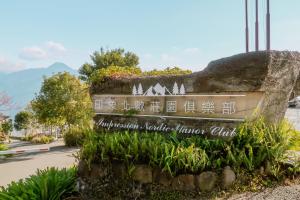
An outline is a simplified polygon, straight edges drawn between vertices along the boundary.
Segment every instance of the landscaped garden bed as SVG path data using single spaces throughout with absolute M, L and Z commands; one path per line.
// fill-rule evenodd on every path
M 109 199 L 117 198 L 152 198 L 162 193 L 170 195 L 179 194 L 187 194 L 191 197 L 206 194 L 214 195 L 224 190 L 258 190 L 299 174 L 299 162 L 291 162 L 290 157 L 286 155 L 286 150 L 298 148 L 299 134 L 286 121 L 276 125 L 267 125 L 262 118 L 254 122 L 247 122 L 239 126 L 236 137 L 229 139 L 213 139 L 201 137 L 195 137 L 185 138 L 176 134 L 164 135 L 157 133 L 131 133 L 127 132 L 103 133 L 91 133 L 86 140 L 80 153 L 79 178 L 78 182 L 81 193 L 88 199 L 93 197 Z

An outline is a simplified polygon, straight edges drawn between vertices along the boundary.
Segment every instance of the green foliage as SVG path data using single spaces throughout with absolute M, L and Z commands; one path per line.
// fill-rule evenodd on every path
M 40 92 L 32 102 L 32 108 L 39 123 L 43 124 L 47 126 L 59 126 L 61 127 L 66 125 L 70 127 L 72 125 L 82 125 L 90 123 L 92 115 L 92 105 L 90 97 L 88 91 L 88 87 L 80 82 L 76 77 L 69 74 L 68 72 L 56 74 L 49 78 L 45 78 L 41 88 Z
M 44 135 L 38 135 L 40 136 L 32 137 L 34 138 L 30 141 L 33 143 L 38 144 L 48 144 L 52 142 L 53 142 L 54 138 L 52 136 Z
M 86 137 L 86 131 L 80 128 L 76 127 L 72 127 L 72 128 L 63 133 L 63 137 L 64 139 L 65 145 L 70 147 L 77 146 L 82 146 L 83 142 Z
M 95 74 L 101 74 L 106 72 L 100 71 L 103 69 L 114 66 L 117 68 L 121 68 L 125 67 L 129 68 L 133 67 L 137 67 L 139 63 L 139 59 L 137 55 L 131 52 L 125 52 L 125 50 L 121 48 L 109 50 L 105 50 L 101 47 L 100 51 L 95 51 L 91 56 L 92 64 L 86 63 L 79 69 L 80 77 L 80 79 L 89 82 L 91 81 L 91 77 L 95 78 L 97 75 Z
M 163 135 L 156 133 L 130 133 L 126 132 L 104 133 L 99 134 L 91 133 L 84 143 L 80 153 L 81 159 L 85 160 L 89 163 L 94 162 L 110 162 L 116 160 L 126 163 L 128 165 L 131 163 L 143 163 L 148 164 L 154 167 L 160 167 L 172 174 L 181 173 L 198 173 L 204 170 L 217 170 L 229 165 L 237 170 L 242 169 L 251 172 L 263 166 L 274 176 L 278 177 L 285 173 L 283 160 L 285 159 L 285 152 L 293 146 L 295 142 L 295 138 L 297 134 L 288 123 L 284 121 L 277 125 L 267 125 L 262 118 L 253 122 L 245 122 L 238 128 L 237 135 L 232 140 L 212 139 L 200 137 L 181 138 L 175 134 L 167 135 Z
M 8 149 L 7 145 L 0 143 L 0 151 L 4 151 Z
M 8 135 L 12 130 L 13 132 L 13 124 L 11 119 L 8 120 L 1 124 L 1 128 L 2 132 Z
M 31 142 L 35 144 L 48 144 L 54 141 L 54 138 L 52 136 L 46 135 L 38 134 L 36 135 L 28 135 L 24 137 L 21 138 L 22 141 L 27 141 Z
M 75 192 L 76 174 L 76 168 L 65 169 L 59 170 L 55 168 L 49 168 L 45 170 L 38 170 L 36 175 L 33 175 L 23 180 L 9 184 L 7 188 L 2 188 L 0 191 L 0 199 L 5 200 L 59 200 L 66 196 L 71 194 Z
M 262 118 L 261 118 L 253 122 L 245 122 L 239 127 L 237 136 L 230 142 L 230 149 L 228 149 L 228 155 L 226 159 L 234 166 L 242 166 L 248 170 L 252 171 L 260 166 L 265 165 L 269 162 L 273 169 L 274 175 L 276 171 L 280 171 L 280 164 L 284 158 L 285 152 L 293 147 L 297 141 L 296 136 L 297 138 L 298 133 L 293 128 L 287 121 L 283 121 L 277 125 L 271 124 L 266 124 Z
M 29 128 L 31 120 L 33 117 L 32 113 L 31 113 L 27 111 L 21 111 L 15 115 L 14 126 L 16 130 L 20 130 Z
M 98 69 L 94 71 L 92 75 L 90 77 L 90 81 L 93 82 L 100 82 L 104 80 L 104 79 L 108 77 L 112 78 L 129 77 L 140 75 L 142 73 L 140 68 L 139 67 L 131 66 L 130 67 L 126 66 L 122 67 L 116 66 L 110 66 L 110 67 Z
M 190 74 L 193 72 L 190 70 L 184 70 L 178 67 L 169 68 L 169 67 L 163 70 L 159 70 L 155 69 L 150 71 L 143 72 L 143 75 L 146 76 L 151 76 L 168 75 L 179 75 Z
M 146 72 L 142 72 L 140 68 L 138 67 L 139 63 L 139 57 L 135 54 L 131 52 L 125 52 L 125 50 L 121 48 L 109 50 L 105 50 L 101 47 L 100 51 L 95 51 L 91 57 L 92 63 L 87 63 L 83 64 L 79 70 L 80 75 L 79 78 L 84 81 L 89 82 L 87 83 L 99 82 L 103 81 L 106 77 L 115 78 L 123 77 L 142 76 L 147 76 L 170 75 L 177 75 L 188 74 L 193 73 L 189 70 L 185 70 L 178 68 L 180 67 L 167 68 L 163 70 L 153 70 Z
M 33 139 L 34 135 L 30 134 L 27 135 L 21 138 L 22 141 L 31 141 Z
M 105 162 L 111 160 L 118 160 L 124 162 L 129 165 L 130 163 L 141 162 L 147 163 L 153 166 L 158 166 L 171 173 L 175 173 L 180 171 L 185 172 L 195 172 L 200 171 L 207 167 L 208 161 L 208 157 L 205 151 L 197 147 L 193 144 L 186 144 L 182 143 L 176 144 L 169 138 L 156 133 L 152 134 L 144 133 L 130 133 L 126 132 L 124 133 L 113 133 L 96 135 L 91 133 L 90 137 L 85 142 L 81 151 L 81 158 L 89 162 L 95 160 L 101 162 Z

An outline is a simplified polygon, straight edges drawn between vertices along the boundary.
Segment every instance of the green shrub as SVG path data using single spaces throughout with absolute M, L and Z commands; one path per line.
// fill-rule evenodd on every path
M 0 151 L 3 151 L 8 149 L 7 145 L 3 144 L 0 143 Z
M 0 199 L 3 200 L 59 200 L 66 196 L 71 194 L 75 192 L 76 178 L 76 168 L 65 169 L 59 170 L 55 168 L 49 168 L 45 170 L 38 170 L 36 175 L 33 175 L 28 178 L 21 180 L 17 182 L 13 182 L 5 188 L 0 189 Z
M 250 172 L 263 166 L 267 168 L 273 176 L 279 177 L 286 167 L 282 165 L 285 158 L 285 152 L 296 145 L 298 133 L 285 121 L 275 125 L 266 124 L 263 119 L 259 119 L 253 122 L 246 122 L 240 125 L 237 131 L 237 135 L 230 140 L 216 139 L 211 139 L 199 136 L 187 138 L 178 137 L 175 133 L 168 135 L 164 135 L 157 133 L 131 133 L 125 132 L 105 133 L 99 134 L 91 133 L 84 143 L 80 153 L 80 158 L 87 161 L 88 163 L 95 162 L 107 162 L 118 161 L 126 163 L 128 165 L 132 163 L 143 163 L 148 164 L 154 167 L 160 167 L 172 174 L 181 173 L 198 173 L 204 170 L 217 170 L 229 165 L 237 170 L 242 169 L 246 170 Z
M 102 81 L 106 78 L 108 77 L 112 78 L 129 77 L 141 75 L 142 72 L 140 68 L 139 67 L 131 66 L 130 67 L 126 66 L 122 67 L 118 66 L 110 66 L 110 67 L 98 69 L 93 72 L 90 78 L 92 81 L 93 82 Z
M 155 69 L 150 71 L 146 71 L 141 75 L 146 76 L 153 76 L 170 75 L 183 75 L 190 74 L 193 72 L 190 70 L 185 70 L 178 67 L 168 68 L 170 67 L 168 67 L 163 70 L 159 70 Z
M 48 144 L 54 141 L 54 138 L 52 136 L 44 135 L 39 135 L 35 137 L 32 137 L 34 138 L 30 141 L 33 143 L 38 144 Z
M 285 158 L 285 152 L 293 147 L 297 142 L 297 138 L 298 133 L 287 121 L 283 121 L 277 125 L 271 124 L 266 124 L 262 118 L 252 122 L 245 122 L 239 127 L 237 136 L 230 142 L 230 149 L 228 149 L 227 158 L 228 162 L 234 166 L 242 166 L 248 170 L 252 171 L 263 165 L 271 165 L 274 169 L 277 168 L 279 172 L 280 164 Z
M 40 134 L 36 134 L 38 135 L 28 135 L 24 137 L 21 138 L 22 141 L 27 141 L 31 142 L 35 144 L 48 144 L 54 141 L 54 137 L 52 136 Z
M 33 139 L 34 135 L 30 134 L 27 135 L 21 138 L 22 141 L 31 141 Z
M 84 140 L 86 136 L 86 131 L 79 128 L 71 128 L 63 134 L 64 141 L 66 146 L 72 147 L 78 146 L 82 146 Z

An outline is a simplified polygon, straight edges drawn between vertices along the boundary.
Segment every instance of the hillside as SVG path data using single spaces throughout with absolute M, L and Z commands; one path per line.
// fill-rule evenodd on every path
M 7 114 L 12 117 L 18 112 L 24 108 L 35 96 L 35 94 L 39 92 L 41 85 L 44 76 L 48 77 L 56 73 L 65 71 L 77 76 L 78 75 L 77 71 L 71 68 L 63 63 L 59 63 L 57 62 L 46 68 L 33 68 L 7 74 L 0 73 L 0 90 L 5 92 L 12 97 L 14 103 L 17 104 L 17 108 L 5 114 Z

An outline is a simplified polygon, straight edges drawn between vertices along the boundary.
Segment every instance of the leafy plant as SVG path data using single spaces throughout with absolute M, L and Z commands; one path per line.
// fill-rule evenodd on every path
M 89 163 L 94 162 L 110 162 L 115 161 L 122 162 L 128 165 L 135 163 L 141 163 L 148 164 L 154 167 L 159 167 L 172 174 L 181 173 L 198 173 L 204 170 L 218 170 L 228 165 L 232 167 L 236 170 L 242 169 L 251 172 L 263 166 L 275 177 L 280 177 L 285 171 L 286 166 L 283 161 L 286 157 L 285 152 L 295 146 L 299 141 L 297 141 L 298 134 L 285 120 L 277 125 L 267 124 L 262 118 L 255 121 L 242 123 L 237 130 L 237 135 L 230 140 L 216 139 L 212 139 L 204 137 L 196 137 L 184 138 L 174 133 L 168 135 L 164 135 L 157 133 L 133 133 L 125 132 L 103 133 L 98 134 L 91 132 L 87 138 L 79 155 L 81 159 L 85 160 Z
M 36 175 L 32 175 L 24 180 L 21 180 L 17 182 L 13 182 L 6 187 L 7 188 L 2 187 L 0 191 L 0 199 L 7 200 L 60 200 L 65 196 L 71 194 L 75 192 L 76 174 L 76 168 L 65 169 L 59 170 L 55 168 L 48 168 L 44 170 L 38 170 Z

